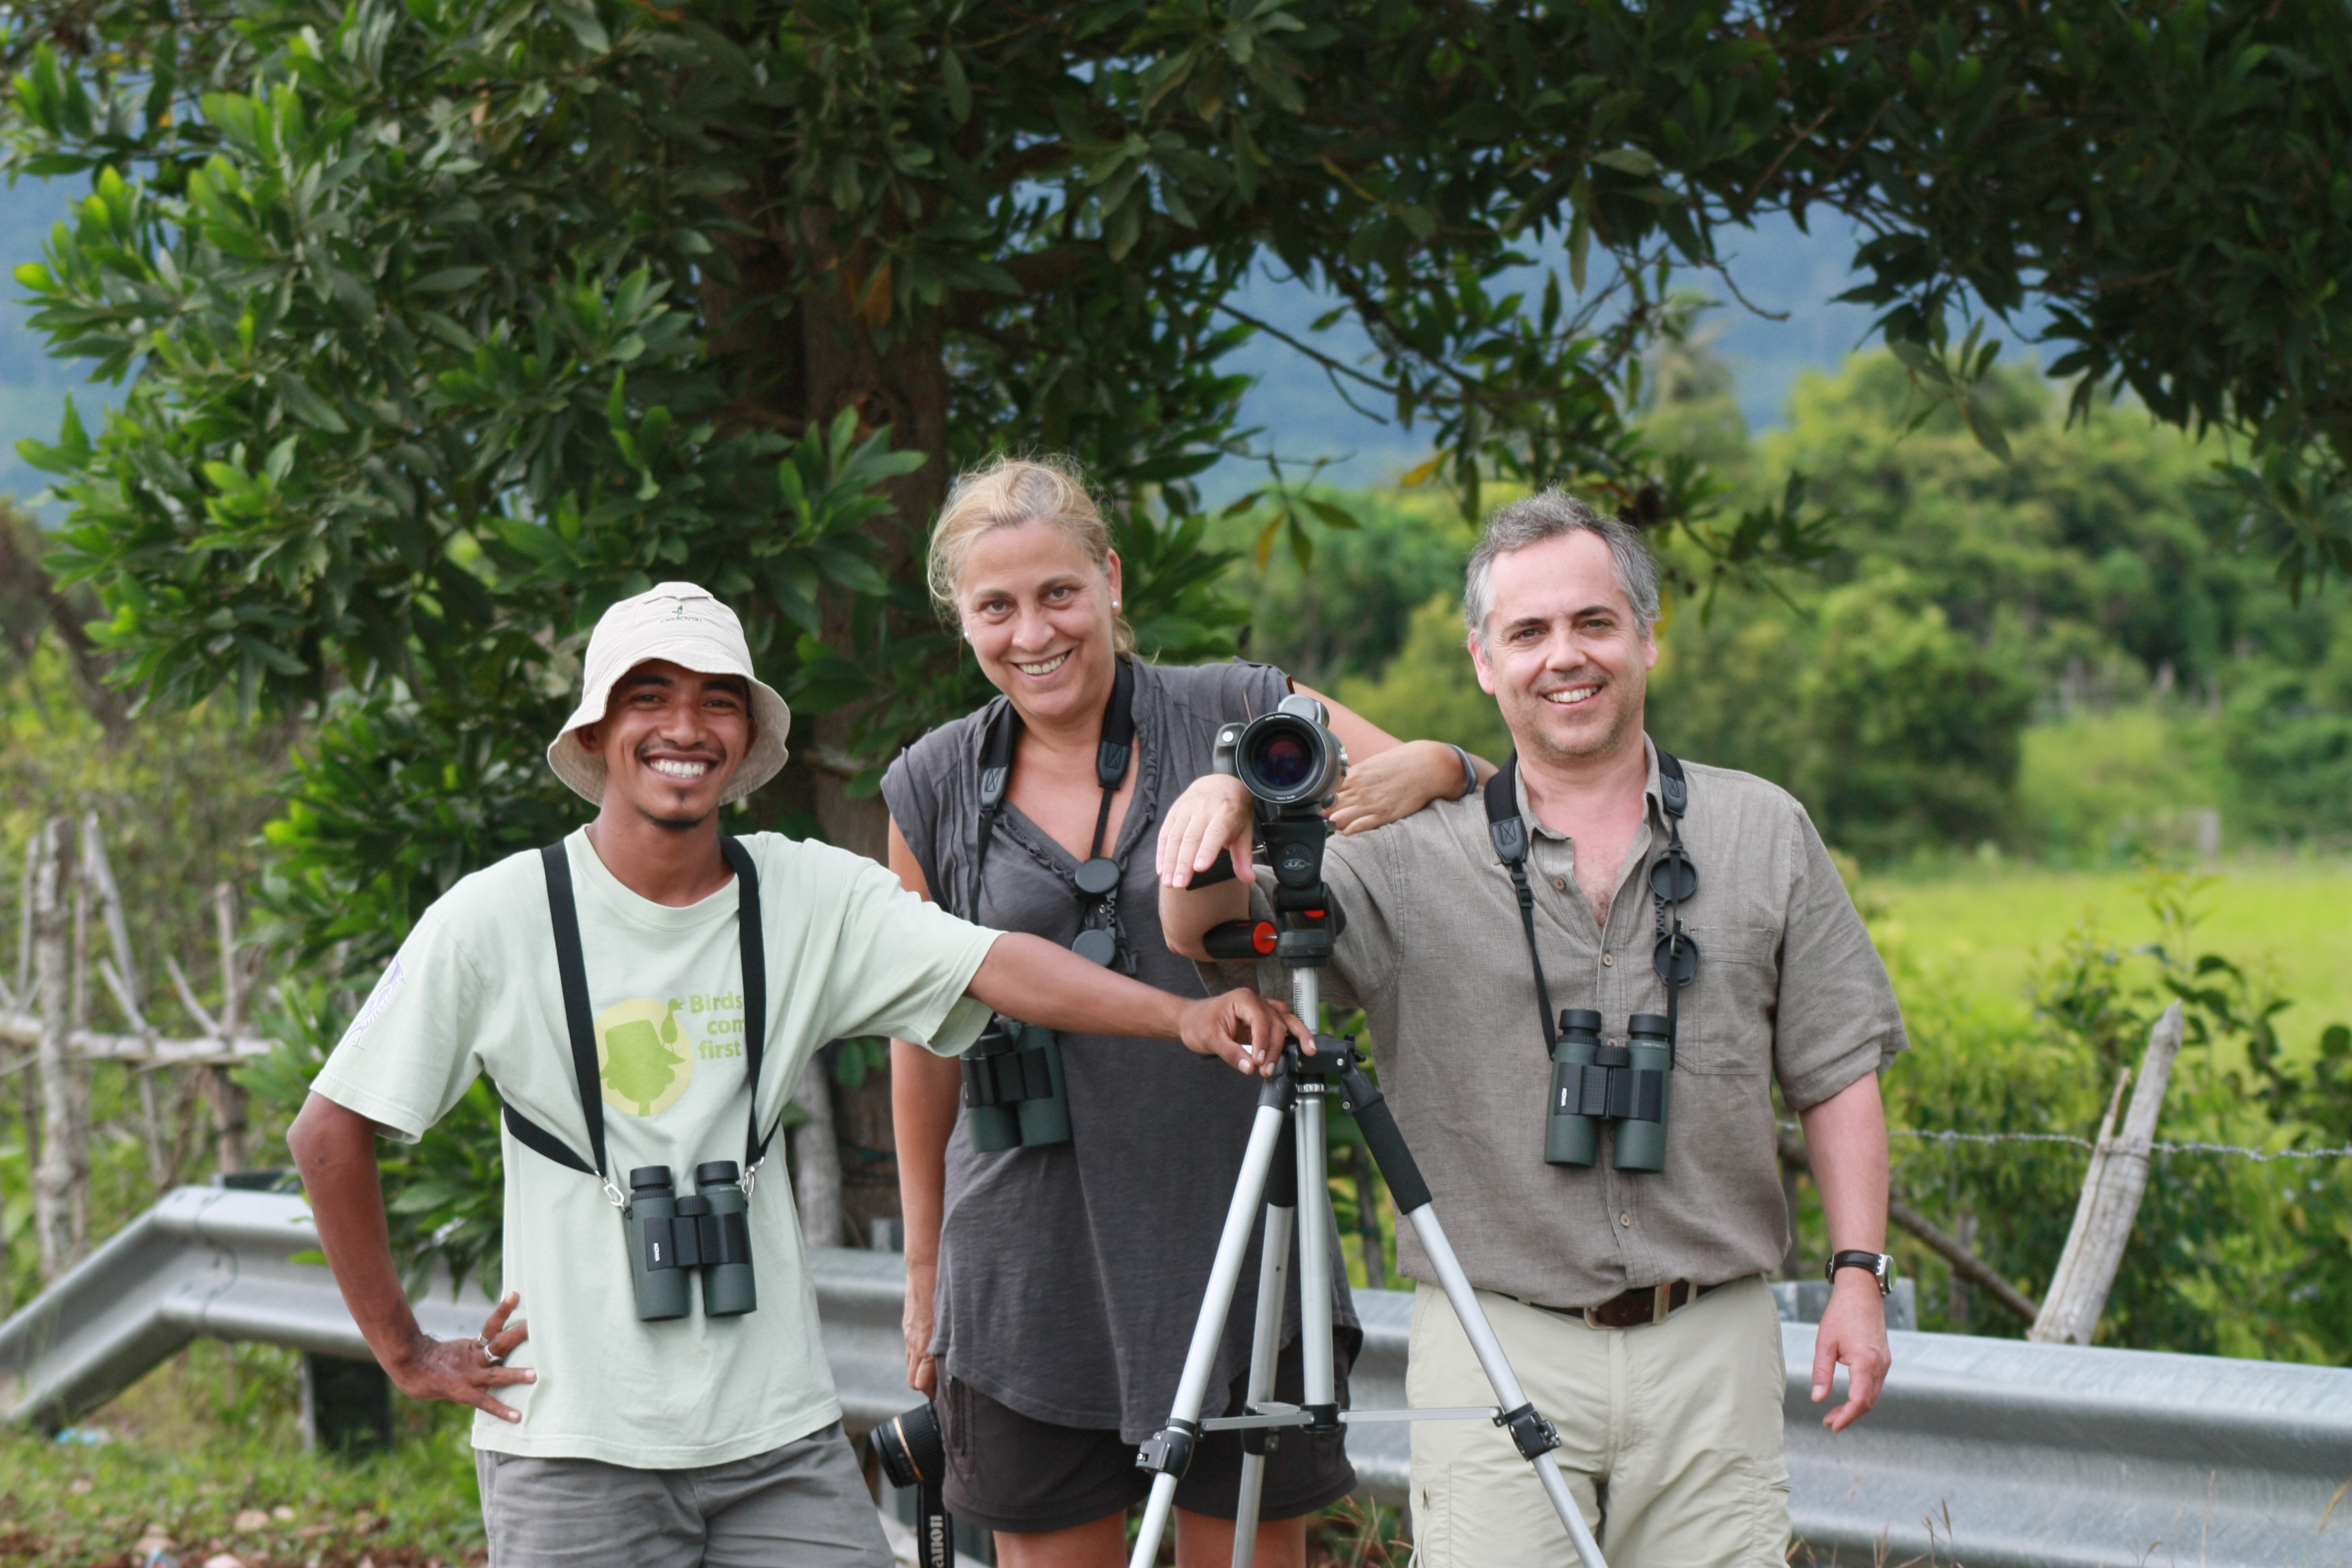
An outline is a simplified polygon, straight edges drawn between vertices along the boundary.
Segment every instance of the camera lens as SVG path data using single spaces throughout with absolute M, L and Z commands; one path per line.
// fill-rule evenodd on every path
M 1297 788 L 1309 778 L 1315 765 L 1313 752 L 1296 733 L 1278 731 L 1265 739 L 1253 760 L 1255 772 L 1263 782 L 1274 789 L 1286 792 Z

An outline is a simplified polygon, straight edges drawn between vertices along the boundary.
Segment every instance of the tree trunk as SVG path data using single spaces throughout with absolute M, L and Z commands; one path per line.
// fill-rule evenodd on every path
M 72 877 L 72 834 L 69 821 L 57 817 L 42 830 L 40 858 L 35 879 L 33 924 L 38 1005 L 42 1026 L 36 1056 L 42 1101 L 40 1152 L 34 1182 L 35 1217 L 43 1278 L 54 1281 L 79 1259 L 88 1236 L 87 1071 L 68 1055 L 72 1006 L 68 922 L 65 896 Z
M 806 1119 L 790 1133 L 794 1165 L 797 1204 L 804 1241 L 813 1247 L 843 1245 L 842 1173 L 828 1069 L 824 1050 L 811 1056 L 793 1100 L 806 1111 Z
M 2184 1005 L 2175 1001 L 2153 1026 L 2120 1136 L 2110 1136 L 2116 1108 L 2111 1103 L 2087 1171 L 2074 1225 L 2029 1340 L 2090 1345 L 2119 1268 L 2148 1178 L 2153 1136 L 2184 1031 Z

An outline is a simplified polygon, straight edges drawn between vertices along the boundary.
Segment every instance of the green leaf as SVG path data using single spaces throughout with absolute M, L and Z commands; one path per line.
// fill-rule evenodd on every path
M 1591 162 L 1639 177 L 1651 176 L 1658 171 L 1659 163 L 1654 155 L 1644 150 L 1637 148 L 1622 148 L 1595 154 Z
M 306 425 L 333 434 L 347 433 L 349 426 L 338 412 L 309 387 L 302 378 L 290 373 L 279 373 L 273 378 L 275 387 L 289 410 Z

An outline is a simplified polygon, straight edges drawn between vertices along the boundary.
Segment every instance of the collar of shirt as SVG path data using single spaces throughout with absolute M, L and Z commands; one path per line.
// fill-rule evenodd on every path
M 1528 795 L 1525 769 L 1514 771 L 1517 806 L 1530 833 L 1530 857 L 1549 879 L 1558 883 L 1573 876 L 1575 849 L 1572 838 L 1549 826 L 1535 811 Z M 1626 885 L 1646 863 L 1652 847 L 1664 826 L 1657 749 L 1645 733 L 1643 740 L 1646 763 L 1643 820 L 1621 868 L 1612 912 L 1623 904 Z M 1561 868 L 1556 874 L 1550 867 Z

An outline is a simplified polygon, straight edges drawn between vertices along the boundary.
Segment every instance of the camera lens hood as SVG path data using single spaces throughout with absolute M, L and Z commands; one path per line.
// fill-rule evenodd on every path
M 1326 727 L 1300 714 L 1278 710 L 1251 721 L 1243 731 L 1234 746 L 1234 766 L 1238 777 L 1253 796 L 1268 805 L 1280 808 L 1319 803 L 1335 794 L 1345 773 L 1344 757 L 1336 737 Z

